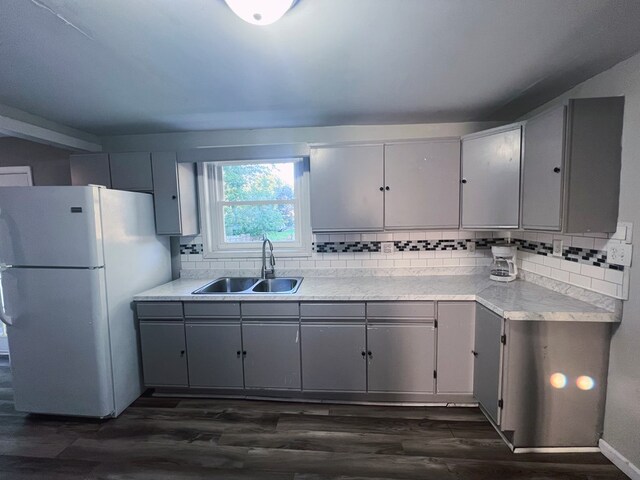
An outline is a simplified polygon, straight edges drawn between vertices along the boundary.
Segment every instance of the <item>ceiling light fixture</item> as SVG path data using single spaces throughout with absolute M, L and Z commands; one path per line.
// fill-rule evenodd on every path
M 242 19 L 249 23 L 262 26 L 272 24 L 281 18 L 291 7 L 295 0 L 225 0 L 226 3 L 233 12 Z

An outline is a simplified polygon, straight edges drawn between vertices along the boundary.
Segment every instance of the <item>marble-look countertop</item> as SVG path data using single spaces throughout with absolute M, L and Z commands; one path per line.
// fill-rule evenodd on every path
M 195 295 L 190 293 L 214 279 L 179 279 L 136 295 L 133 301 L 363 301 L 452 300 L 465 301 L 476 301 L 498 314 L 510 320 L 571 321 L 598 322 L 620 322 L 620 315 L 526 281 L 518 280 L 508 283 L 495 283 L 485 275 L 432 275 L 428 276 L 360 277 L 305 277 L 296 294 L 223 294 Z

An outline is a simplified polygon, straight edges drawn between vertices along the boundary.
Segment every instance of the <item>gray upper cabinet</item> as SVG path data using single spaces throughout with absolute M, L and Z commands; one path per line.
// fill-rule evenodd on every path
M 474 229 L 483 228 L 515 228 L 519 227 L 521 138 L 521 124 L 516 124 L 465 136 L 462 140 L 462 223 L 462 227 Z
M 438 329 L 437 368 L 438 372 L 437 381 L 437 393 L 468 394 L 473 393 L 473 359 L 475 320 L 475 302 L 438 302 Z
M 311 222 L 313 231 L 374 231 L 383 229 L 384 188 L 383 181 L 383 145 L 370 145 L 366 146 L 348 146 L 315 148 L 310 151 L 310 186 Z
M 135 152 L 133 153 L 116 153 L 110 154 L 110 163 L 112 188 L 123 190 L 149 192 L 153 192 L 153 182 L 150 153 L 146 152 Z
M 191 163 L 177 163 L 175 152 L 153 152 L 152 156 L 153 188 L 155 207 L 156 229 L 157 233 L 163 235 L 195 235 L 199 233 L 195 165 Z
M 624 97 L 573 99 L 567 105 L 550 110 L 527 121 L 524 128 L 525 138 L 524 145 L 522 226 L 527 229 L 561 231 L 568 233 L 612 232 L 616 230 L 618 210 L 621 158 L 621 142 L 624 102 Z
M 108 188 L 112 187 L 110 170 L 109 155 L 106 153 L 101 153 L 97 154 L 79 154 L 70 156 L 71 184 L 77 186 L 85 186 L 90 184 L 97 185 L 102 185 Z
M 458 228 L 459 222 L 460 141 L 456 140 L 395 144 L 385 145 L 385 228 L 391 229 L 414 228 Z

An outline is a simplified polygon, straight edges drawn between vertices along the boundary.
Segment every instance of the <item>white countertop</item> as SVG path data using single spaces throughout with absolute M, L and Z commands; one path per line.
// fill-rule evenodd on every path
M 366 301 L 449 300 L 476 301 L 498 314 L 510 320 L 576 321 L 591 322 L 620 322 L 620 317 L 614 313 L 587 303 L 522 280 L 502 284 L 491 281 L 486 275 L 434 275 L 430 276 L 354 277 L 305 277 L 298 291 L 294 294 L 224 294 L 194 295 L 190 293 L 214 279 L 179 279 L 136 295 L 133 301 L 240 301 L 244 302 L 261 301 Z

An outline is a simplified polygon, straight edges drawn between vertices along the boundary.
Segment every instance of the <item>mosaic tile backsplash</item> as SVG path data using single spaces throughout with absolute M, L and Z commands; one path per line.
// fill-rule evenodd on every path
M 621 266 L 611 264 L 607 262 L 606 244 L 610 241 L 607 235 L 602 234 L 591 237 L 558 235 L 528 232 L 509 232 L 427 231 L 369 234 L 319 234 L 314 236 L 312 257 L 279 257 L 277 267 L 288 270 L 339 269 L 362 268 L 373 269 L 429 268 L 488 267 L 491 262 L 490 246 L 510 240 L 518 247 L 518 266 L 523 270 L 619 298 L 628 297 L 628 272 Z M 255 258 L 210 260 L 203 258 L 202 237 L 184 238 L 180 246 L 182 269 L 259 270 L 260 260 Z M 561 258 L 552 256 L 552 240 L 559 237 L 565 242 Z M 382 253 L 382 242 L 392 242 L 394 253 Z M 474 242 L 476 251 L 472 253 L 468 251 L 467 242 Z

